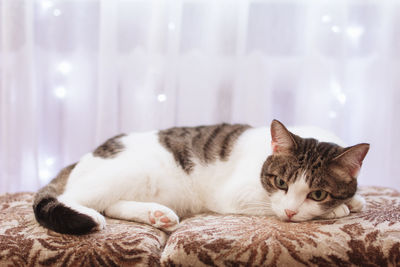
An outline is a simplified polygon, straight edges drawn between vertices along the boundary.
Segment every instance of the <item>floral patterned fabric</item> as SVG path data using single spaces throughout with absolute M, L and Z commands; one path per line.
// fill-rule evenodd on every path
M 363 212 L 353 214 L 342 219 L 293 223 L 282 222 L 274 218 L 251 216 L 205 214 L 183 220 L 179 228 L 169 236 L 163 232 L 143 224 L 117 220 L 107 219 L 107 229 L 82 236 L 62 235 L 43 228 L 35 221 L 31 206 L 33 193 L 19 193 L 0 196 L 0 266 L 148 266 L 326 266 L 400 266 L 400 193 L 392 189 L 373 187 L 363 187 L 360 191 L 367 201 L 367 205 Z
M 119 220 L 107 219 L 108 226 L 105 230 L 81 236 L 76 236 L 59 234 L 41 227 L 36 221 L 32 209 L 33 193 L 18 193 L 0 196 L 0 266 L 131 266 L 135 265 L 148 266 L 159 266 L 160 256 L 161 251 L 166 241 L 167 235 L 163 232 L 147 225 Z
M 366 198 L 367 206 L 362 213 L 353 213 L 347 217 L 335 220 L 325 220 L 296 223 L 280 221 L 274 218 L 241 216 L 202 215 L 183 221 L 180 228 L 170 236 L 163 252 L 162 263 L 166 266 L 307 266 L 400 266 L 400 194 L 392 189 L 372 187 L 363 187 L 359 192 Z

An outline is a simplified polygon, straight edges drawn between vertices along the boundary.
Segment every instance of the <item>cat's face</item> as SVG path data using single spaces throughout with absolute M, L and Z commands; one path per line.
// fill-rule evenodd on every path
M 319 142 L 315 139 L 305 139 L 291 133 L 279 122 L 274 120 L 271 126 L 272 146 L 273 154 L 267 158 L 263 166 L 261 177 L 262 184 L 270 197 L 272 209 L 280 220 L 303 221 L 314 219 L 327 213 L 348 200 L 354 195 L 357 189 L 357 176 L 363 160 L 369 149 L 369 144 L 360 144 L 352 147 L 344 148 L 332 143 Z

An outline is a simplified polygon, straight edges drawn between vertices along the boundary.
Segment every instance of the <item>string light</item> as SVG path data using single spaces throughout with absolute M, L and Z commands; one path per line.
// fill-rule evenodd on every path
M 159 94 L 157 97 L 158 101 L 161 102 L 165 102 L 167 98 L 165 94 Z
M 344 105 L 346 103 L 347 97 L 342 91 L 341 86 L 336 82 L 334 81 L 330 83 L 331 90 L 333 94 L 336 98 L 340 104 Z
M 46 169 L 43 169 L 39 171 L 39 178 L 40 176 L 41 180 L 46 181 L 50 178 L 51 178 L 51 173 L 50 171 Z
M 67 92 L 66 88 L 62 86 L 59 86 L 54 89 L 54 93 L 56 97 L 61 99 L 64 98 L 65 98 Z
M 52 168 L 56 160 L 52 157 L 49 157 L 44 160 L 44 165 L 42 169 L 41 167 L 38 173 L 39 178 L 43 183 L 47 183 L 54 174 L 54 173 L 52 170 Z
M 58 68 L 57 68 L 59 72 L 61 72 L 63 74 L 68 74 L 71 70 L 72 68 L 70 63 L 65 61 L 64 61 L 60 63 L 59 62 Z
M 42 1 L 41 4 L 42 9 L 46 10 L 54 6 L 54 3 L 53 2 L 49 0 L 44 0 L 46 1 Z
M 60 16 L 62 12 L 61 11 L 60 9 L 56 9 L 53 11 L 53 15 L 56 16 Z
M 340 27 L 336 25 L 335 25 L 331 27 L 331 30 L 335 33 L 340 33 L 341 31 Z
M 355 40 L 359 39 L 362 34 L 363 36 L 364 30 L 365 29 L 359 26 L 349 26 L 348 28 L 347 26 L 346 32 L 349 37 Z
M 45 164 L 48 166 L 50 166 L 54 165 L 55 161 L 55 159 L 53 158 L 48 158 L 45 160 Z
M 345 94 L 343 93 L 339 93 L 336 97 L 339 102 L 343 105 L 346 103 L 347 98 Z

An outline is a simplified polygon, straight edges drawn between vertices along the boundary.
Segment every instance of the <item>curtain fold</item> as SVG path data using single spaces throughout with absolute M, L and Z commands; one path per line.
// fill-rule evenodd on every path
M 371 142 L 371 149 L 365 161 L 359 183 L 390 186 L 400 189 L 399 117 L 400 113 L 400 1 L 372 1 L 222 0 L 180 0 L 162 1 L 152 0 L 84 1 L 62 0 L 0 0 L 0 193 L 36 189 L 49 181 L 61 167 L 74 162 L 108 138 L 121 132 L 144 131 L 175 126 L 209 124 L 222 122 L 247 123 L 257 126 L 268 125 L 274 117 L 289 125 L 315 125 L 333 131 L 349 144 Z
M 117 43 L 115 38 L 109 38 L 116 32 L 117 26 L 117 6 L 115 1 L 102 1 L 100 7 L 98 46 L 98 51 L 97 78 L 95 82 L 96 83 L 97 91 L 93 96 L 97 98 L 96 104 L 96 123 L 95 140 L 97 144 L 119 132 L 120 126 L 120 121 L 117 119 L 119 111 L 119 93 L 118 70 L 118 62 Z
M 1 187 L 14 191 L 21 189 L 24 190 L 37 186 L 38 182 L 37 176 L 38 164 L 38 158 L 31 155 L 37 155 L 38 146 L 37 141 L 38 117 L 36 111 L 38 107 L 38 93 L 35 86 L 34 66 L 33 29 L 31 22 L 33 17 L 33 6 L 30 2 L 25 3 L 18 1 L 7 1 L 2 3 L 0 11 L 1 17 L 1 26 L 0 81 L 1 98 L 0 103 L 1 133 L 0 137 L 1 182 Z M 6 180 L 2 177 L 10 177 Z M 24 176 L 27 179 L 19 179 Z

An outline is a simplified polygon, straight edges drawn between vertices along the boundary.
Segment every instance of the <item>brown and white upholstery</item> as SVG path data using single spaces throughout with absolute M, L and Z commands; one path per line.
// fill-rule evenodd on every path
M 33 193 L 22 193 L 0 195 L 0 266 L 179 266 L 400 266 L 400 193 L 392 189 L 375 187 L 361 187 L 360 192 L 366 199 L 368 206 L 360 213 L 354 213 L 342 219 L 294 223 L 283 222 L 271 217 L 205 214 L 183 219 L 180 226 L 175 232 L 168 234 L 144 224 L 111 219 L 107 219 L 107 229 L 82 236 L 61 235 L 39 226 L 35 220 L 32 210 Z

